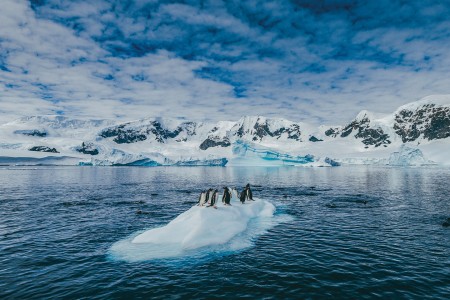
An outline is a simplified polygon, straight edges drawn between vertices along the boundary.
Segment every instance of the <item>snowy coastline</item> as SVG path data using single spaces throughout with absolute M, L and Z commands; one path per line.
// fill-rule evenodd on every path
M 344 126 L 314 126 L 301 122 L 294 122 L 279 118 L 268 118 L 260 116 L 244 116 L 236 122 L 222 121 L 215 123 L 197 122 L 173 119 L 153 118 L 121 123 L 104 120 L 79 120 L 61 116 L 44 116 L 26 117 L 0 125 L 0 165 L 33 165 L 132 166 L 296 166 L 319 167 L 360 164 L 403 166 L 437 165 L 450 166 L 450 160 L 446 154 L 450 148 L 450 96 L 431 96 L 400 107 L 392 114 L 382 115 L 362 110 L 356 118 Z

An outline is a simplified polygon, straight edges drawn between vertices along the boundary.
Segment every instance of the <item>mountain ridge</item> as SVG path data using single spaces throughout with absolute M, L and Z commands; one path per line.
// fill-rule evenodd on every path
M 95 157 L 95 161 L 110 161 L 112 165 L 121 156 L 121 164 L 126 164 L 122 157 L 129 157 L 130 162 L 134 159 L 144 160 L 151 159 L 160 165 L 168 161 L 179 162 L 186 161 L 186 157 L 196 161 L 208 161 L 233 158 L 232 146 L 237 142 L 251 143 L 257 146 L 296 156 L 314 155 L 317 161 L 326 156 L 345 163 L 346 155 L 354 160 L 354 155 L 361 157 L 365 154 L 370 157 L 390 154 L 399 150 L 400 146 L 407 143 L 429 153 L 426 145 L 439 141 L 440 146 L 450 144 L 450 95 L 426 97 L 420 100 L 403 105 L 390 114 L 378 114 L 363 109 L 352 121 L 340 126 L 316 126 L 303 122 L 295 122 L 282 118 L 270 118 L 262 116 L 244 116 L 236 121 L 198 122 L 181 119 L 165 118 L 147 118 L 126 122 L 117 122 L 109 120 L 91 120 L 73 119 L 63 116 L 33 116 L 25 117 L 0 125 L 0 151 L 7 152 L 12 156 L 31 149 L 54 149 L 62 155 L 79 157 L 81 162 L 85 163 Z M 435 161 L 446 164 L 439 155 L 432 155 Z

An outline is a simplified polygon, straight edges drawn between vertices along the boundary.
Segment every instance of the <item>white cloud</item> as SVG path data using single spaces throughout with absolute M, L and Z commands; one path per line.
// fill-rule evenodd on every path
M 75 117 L 135 119 L 150 116 L 183 117 L 196 120 L 209 119 L 235 119 L 245 114 L 275 116 L 319 123 L 343 123 L 354 117 L 359 110 L 366 109 L 382 112 L 391 112 L 398 106 L 430 94 L 450 93 L 450 51 L 450 23 L 439 15 L 443 5 L 429 7 L 421 13 L 434 21 L 421 25 L 380 23 L 393 17 L 391 10 L 363 25 L 352 23 L 346 12 L 317 14 L 306 9 L 294 10 L 289 2 L 267 1 L 260 5 L 251 2 L 241 3 L 236 8 L 232 2 L 207 4 L 202 8 L 179 4 L 161 5 L 154 1 L 135 1 L 129 8 L 117 1 L 114 12 L 109 1 L 57 1 L 34 10 L 26 0 L 3 0 L 0 16 L 0 122 L 24 115 L 63 113 Z M 408 21 L 414 9 L 402 6 L 398 13 Z M 367 12 L 359 12 L 363 18 Z

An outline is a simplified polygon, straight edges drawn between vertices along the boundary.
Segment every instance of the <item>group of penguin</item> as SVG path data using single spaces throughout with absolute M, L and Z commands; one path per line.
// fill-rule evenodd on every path
M 234 194 L 239 199 L 242 204 L 244 204 L 246 200 L 249 201 L 254 201 L 251 189 L 249 183 L 244 187 L 243 191 L 239 194 L 236 188 L 229 189 L 228 187 L 224 187 L 224 193 L 223 191 L 222 201 L 225 206 L 231 206 L 230 201 Z M 197 206 L 201 206 L 212 207 L 217 208 L 216 204 L 218 192 L 218 190 L 210 188 L 210 189 L 202 191 L 200 194 Z

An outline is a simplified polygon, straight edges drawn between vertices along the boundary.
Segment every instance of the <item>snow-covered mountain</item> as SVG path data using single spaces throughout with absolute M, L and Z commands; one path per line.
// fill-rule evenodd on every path
M 93 165 L 140 165 L 145 166 L 174 165 L 294 165 L 325 166 L 343 164 L 371 164 L 412 165 L 437 164 L 450 165 L 450 160 L 446 154 L 450 149 L 450 96 L 431 96 L 400 107 L 392 114 L 384 115 L 363 111 L 358 114 L 355 119 L 342 126 L 314 126 L 301 122 L 295 122 L 279 118 L 268 118 L 261 116 L 245 116 L 237 121 L 220 121 L 216 123 L 196 122 L 175 119 L 149 118 L 122 123 L 105 120 L 80 120 L 59 116 L 44 116 L 26 117 L 0 125 L 0 164 L 20 163 L 22 159 L 26 163 L 45 163 Z

